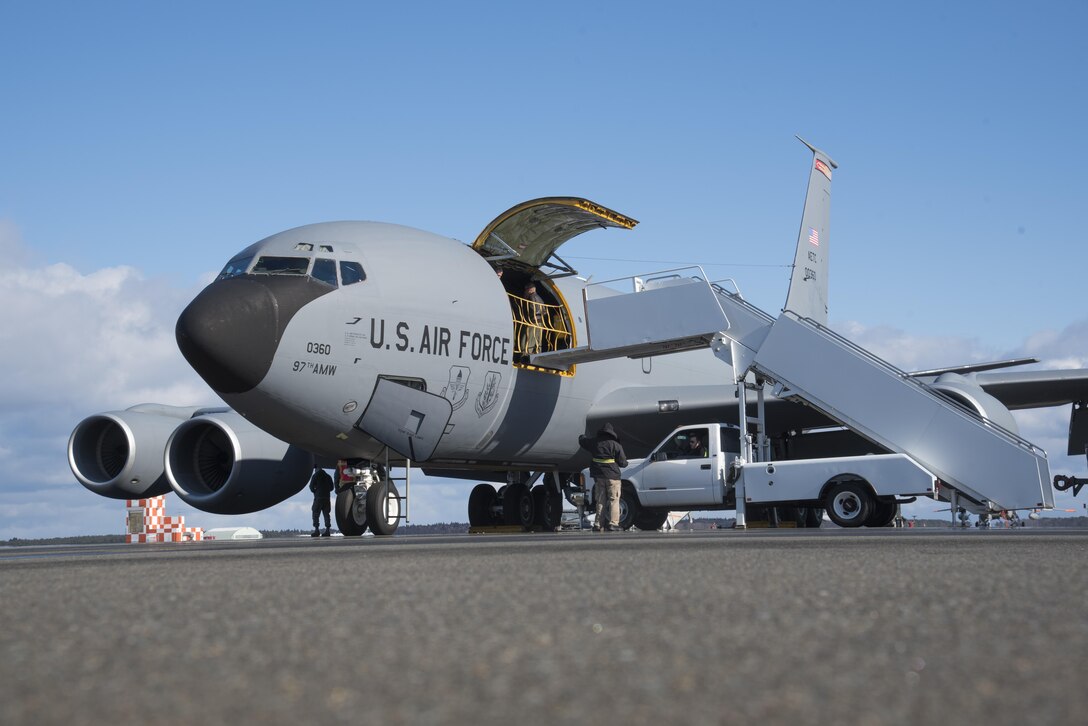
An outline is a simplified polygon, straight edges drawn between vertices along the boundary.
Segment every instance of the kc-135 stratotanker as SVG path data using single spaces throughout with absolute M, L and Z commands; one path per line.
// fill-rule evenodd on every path
M 1020 438 L 1010 410 L 1072 404 L 1068 453 L 1083 453 L 1088 439 L 1088 370 L 1011 371 L 1025 359 L 906 374 L 827 329 L 832 158 L 806 143 L 813 156 L 788 295 L 782 313 L 772 316 L 745 302 L 734 283 L 709 281 L 698 267 L 590 284 L 556 253 L 565 242 L 589 230 L 633 228 L 637 221 L 586 199 L 553 196 L 522 203 L 501 214 L 470 244 L 404 226 L 363 221 L 311 224 L 275 234 L 240 251 L 180 315 L 175 331 L 182 354 L 227 406 L 199 408 L 150 404 L 88 416 L 69 437 L 68 460 L 77 480 L 97 494 L 122 500 L 174 492 L 192 507 L 218 514 L 244 514 L 276 505 L 305 488 L 315 466 L 338 468 L 337 523 L 344 534 L 391 534 L 407 513 L 407 474 L 416 466 L 433 475 L 477 479 L 469 504 L 470 523 L 558 526 L 565 493 L 571 500 L 588 455 L 578 447 L 578 435 L 610 421 L 631 458 L 646 457 L 672 430 L 706 421 L 736 424 L 751 461 L 893 453 L 909 455 L 939 480 L 939 497 L 978 513 L 1054 506 L 1046 452 Z M 625 482 L 623 522 L 662 520 L 652 504 Z M 820 524 L 811 511 L 797 521 Z M 728 482 L 720 505 L 732 504 Z M 794 503 L 817 510 L 820 500 Z

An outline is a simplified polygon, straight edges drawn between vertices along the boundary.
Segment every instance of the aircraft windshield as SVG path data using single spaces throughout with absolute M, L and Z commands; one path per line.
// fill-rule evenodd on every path
M 296 257 L 261 256 L 251 271 L 252 274 L 288 275 L 306 275 L 310 262 L 309 258 Z
M 345 286 L 360 282 L 366 279 L 366 275 L 361 265 L 357 262 L 345 261 L 340 261 L 340 271 L 342 282 Z
M 307 275 L 338 288 L 338 269 L 339 271 L 339 283 L 345 286 L 355 284 L 366 280 L 366 274 L 360 263 L 353 261 L 339 261 L 327 258 L 317 258 L 311 262 L 311 257 L 260 256 L 250 270 L 255 255 L 241 255 L 230 260 L 220 273 L 216 279 L 223 280 L 247 274 L 281 275 L 302 276 Z M 320 245 L 323 252 L 329 245 Z
M 216 279 L 221 280 L 227 279 L 244 274 L 249 265 L 252 260 L 252 255 L 248 256 L 240 256 L 233 259 L 226 265 Z
M 337 288 L 336 261 L 329 259 L 324 259 L 320 258 L 315 260 L 311 275 L 314 278 Z

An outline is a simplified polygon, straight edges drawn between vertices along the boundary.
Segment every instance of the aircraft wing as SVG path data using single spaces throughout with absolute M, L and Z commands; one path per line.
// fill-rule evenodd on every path
M 973 378 L 985 391 L 996 398 L 1010 410 L 1063 405 L 1068 403 L 1088 401 L 1088 369 L 1071 369 L 1067 370 L 1024 371 L 999 371 L 975 374 Z
M 679 425 L 695 420 L 738 422 L 735 388 L 731 385 L 630 387 L 614 390 L 597 401 L 589 412 L 588 430 L 592 430 L 608 421 L 619 431 L 631 457 L 645 456 L 657 443 L 664 423 Z M 1055 406 L 1088 401 L 1088 369 L 1036 371 L 997 371 L 973 374 L 967 377 L 1011 410 Z M 776 429 L 802 429 L 836 424 L 812 408 L 768 396 L 766 403 L 767 421 Z M 1073 406 L 1074 420 L 1083 418 L 1084 422 L 1071 427 L 1080 433 L 1070 438 L 1070 453 L 1080 453 L 1088 436 L 1088 406 Z

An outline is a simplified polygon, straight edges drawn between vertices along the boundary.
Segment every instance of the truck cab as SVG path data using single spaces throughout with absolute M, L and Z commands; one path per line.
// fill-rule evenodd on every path
M 708 423 L 680 427 L 658 444 L 646 459 L 631 459 L 621 475 L 620 525 L 623 530 L 634 526 L 642 530 L 657 530 L 665 522 L 670 511 L 700 509 L 726 509 L 735 506 L 727 474 L 741 453 L 739 426 L 723 423 Z M 591 484 L 586 487 L 585 504 L 593 508 L 592 481 L 587 470 L 583 471 L 582 481 Z
M 623 472 L 624 482 L 630 482 L 642 507 L 693 508 L 724 504 L 728 493 L 727 474 L 733 462 L 740 454 L 739 428 L 734 425 L 715 423 L 682 427 L 676 430 L 657 446 L 648 458 L 631 462 Z

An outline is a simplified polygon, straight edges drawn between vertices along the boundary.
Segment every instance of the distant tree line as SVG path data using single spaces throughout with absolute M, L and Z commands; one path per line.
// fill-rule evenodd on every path
M 125 542 L 125 535 L 91 535 L 89 536 L 80 536 L 34 539 L 11 538 L 6 542 L 6 546 L 27 546 L 58 545 L 88 545 L 111 544 L 121 544 Z

